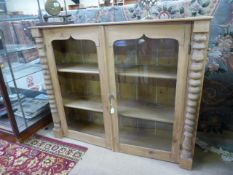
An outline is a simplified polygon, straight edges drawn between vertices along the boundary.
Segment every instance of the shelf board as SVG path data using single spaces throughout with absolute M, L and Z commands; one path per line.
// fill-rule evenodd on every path
M 148 120 L 157 121 L 167 123 L 173 123 L 174 121 L 174 107 L 163 106 L 153 105 L 145 105 L 138 103 L 134 103 L 120 102 L 120 106 L 118 108 L 118 114 L 127 117 L 143 119 Z M 65 107 L 92 111 L 97 112 L 103 112 L 102 104 L 100 100 L 94 99 L 85 100 L 83 99 L 79 99 L 65 98 L 63 101 Z
M 42 75 L 42 68 L 40 64 L 27 63 L 23 64 L 19 63 L 13 63 L 12 66 L 12 72 L 13 70 L 15 80 L 17 80 L 27 77 L 27 76 L 35 74 L 41 72 Z M 6 83 L 9 83 L 13 81 L 13 79 L 11 74 L 10 69 L 9 67 L 5 67 L 3 70 L 4 78 Z
M 159 105 L 145 105 L 138 103 L 132 103 L 130 104 L 126 102 L 120 102 L 120 105 L 118 110 L 118 114 L 126 117 L 130 117 L 135 118 L 149 120 L 167 123 L 173 123 L 174 121 L 174 107 L 163 106 Z
M 57 71 L 59 72 L 74 73 L 90 74 L 99 74 L 99 71 L 97 66 L 91 65 L 70 65 L 66 66 L 58 66 Z
M 97 112 L 103 112 L 102 104 L 100 100 L 95 100 L 97 99 L 91 100 L 77 99 L 65 98 L 63 101 L 65 107 L 73 108 L 78 109 L 87 110 Z
M 152 66 L 143 68 L 144 67 L 138 66 L 140 67 L 132 68 L 118 69 L 117 71 L 117 75 L 123 76 L 134 77 L 142 77 L 151 78 L 168 79 L 172 79 L 176 80 L 177 78 L 177 72 L 176 68 L 165 67 L 163 66 L 160 67 L 156 66 L 152 68 Z
M 21 45 L 13 44 L 10 44 L 6 45 L 6 50 L 2 50 L 0 51 L 0 55 L 5 54 L 10 54 L 20 52 L 29 50 L 38 48 L 35 46 L 37 45 Z

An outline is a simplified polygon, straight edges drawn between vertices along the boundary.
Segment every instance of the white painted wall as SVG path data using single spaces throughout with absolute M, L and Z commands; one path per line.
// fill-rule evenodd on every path
M 12 12 L 19 11 L 23 12 L 23 14 L 33 15 L 37 15 L 38 13 L 38 9 L 37 0 L 6 0 L 7 2 L 7 8 L 9 12 Z M 80 0 L 80 7 L 97 6 L 98 6 L 99 2 L 102 3 L 103 3 L 104 0 Z M 44 9 L 44 5 L 46 1 L 47 0 L 39 0 L 41 9 L 43 10 Z M 68 5 L 75 4 L 70 0 L 66 0 L 67 8 L 68 10 Z M 64 1 L 62 0 L 58 0 L 61 4 L 61 6 L 64 6 Z
M 80 6 L 86 7 L 86 6 L 98 6 L 98 2 L 99 0 L 80 0 Z M 100 0 L 100 1 L 102 1 Z
M 105 0 L 80 0 L 80 5 L 82 6 L 83 4 L 84 7 L 89 6 L 98 6 L 100 2 L 101 3 L 105 2 L 103 1 Z M 112 2 L 113 0 L 110 1 Z
M 16 0 L 18 1 L 14 0 L 6 0 L 7 4 L 7 8 L 8 12 L 20 11 L 24 13 L 25 14 L 34 14 L 32 15 L 38 14 L 38 8 L 37 1 L 35 0 Z
M 9 12 L 20 11 L 24 13 L 22 14 L 30 14 L 37 15 L 38 13 L 38 9 L 37 0 L 6 0 L 7 2 L 7 8 Z M 102 0 L 80 0 L 80 6 L 84 7 L 89 6 L 96 6 L 98 5 L 98 1 L 104 1 Z M 44 9 L 44 5 L 46 1 L 47 0 L 39 0 L 41 5 L 41 9 Z M 67 6 L 73 4 L 75 4 L 70 0 L 66 0 L 66 2 Z M 58 0 L 61 4 L 63 7 L 64 2 L 63 0 Z

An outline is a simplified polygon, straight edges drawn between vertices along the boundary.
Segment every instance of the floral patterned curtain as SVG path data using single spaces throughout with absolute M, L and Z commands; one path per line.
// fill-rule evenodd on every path
M 80 10 L 79 9 L 75 15 L 75 22 L 77 23 L 94 22 L 92 23 L 101 22 L 124 21 L 140 20 L 145 18 L 148 14 L 148 10 L 151 19 L 177 18 L 181 18 L 195 16 L 209 15 L 214 16 L 212 21 L 209 45 L 209 51 L 208 55 L 209 61 L 206 70 L 204 83 L 203 96 L 201 105 L 199 125 L 199 132 L 198 137 L 212 145 L 217 146 L 230 151 L 233 151 L 233 141 L 227 144 L 222 141 L 223 136 L 226 140 L 230 140 L 224 135 L 229 135 L 229 133 L 233 133 L 233 94 L 233 46 L 233 0 L 159 0 L 158 2 L 146 7 L 144 3 L 138 2 L 137 4 L 120 7 L 110 7 Z M 213 133 L 215 137 L 211 137 Z

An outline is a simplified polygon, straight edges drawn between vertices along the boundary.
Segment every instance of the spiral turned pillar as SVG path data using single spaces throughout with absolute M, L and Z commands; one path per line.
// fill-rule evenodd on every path
M 203 82 L 204 77 L 205 65 L 207 59 L 208 36 L 208 32 L 202 31 L 200 32 L 194 31 L 192 36 L 190 61 L 188 75 L 187 90 L 187 94 L 185 108 L 184 124 L 183 133 L 183 139 L 181 147 L 181 153 L 180 157 L 181 161 L 181 166 L 187 169 L 192 169 L 192 160 L 194 151 L 196 132 L 197 125 L 201 98 Z
M 61 126 L 61 122 L 59 117 L 56 103 L 54 95 L 53 87 L 49 70 L 46 53 L 45 45 L 43 39 L 42 33 L 37 29 L 32 29 L 31 31 L 33 36 L 35 39 L 36 43 L 40 58 L 40 61 L 42 66 L 45 84 L 45 87 L 48 95 L 51 113 L 52 115 L 54 126 L 53 131 L 55 136 L 58 137 L 62 137 L 63 135 L 63 134 Z

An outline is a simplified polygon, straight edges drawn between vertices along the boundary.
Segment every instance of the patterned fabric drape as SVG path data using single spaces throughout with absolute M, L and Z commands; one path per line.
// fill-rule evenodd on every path
M 205 133 L 214 133 L 221 134 L 224 132 L 233 131 L 233 54 L 233 9 L 233 0 L 179 0 L 161 0 L 153 6 L 149 8 L 150 12 L 151 18 L 155 19 L 178 18 L 197 16 L 210 15 L 214 16 L 212 21 L 209 45 L 209 55 L 208 53 L 209 61 L 206 70 L 201 108 L 200 112 L 199 129 L 200 133 L 199 138 Z M 148 15 L 147 8 L 139 2 L 138 4 L 121 7 L 112 7 L 98 8 L 79 10 L 74 15 L 74 19 L 76 23 L 95 23 L 102 22 L 125 21 L 139 20 L 143 19 Z M 214 143 L 210 140 L 204 140 L 206 141 L 230 151 L 233 151 L 233 144 L 225 144 L 220 140 L 214 141 Z M 202 139 L 211 138 L 212 137 L 206 137 Z

